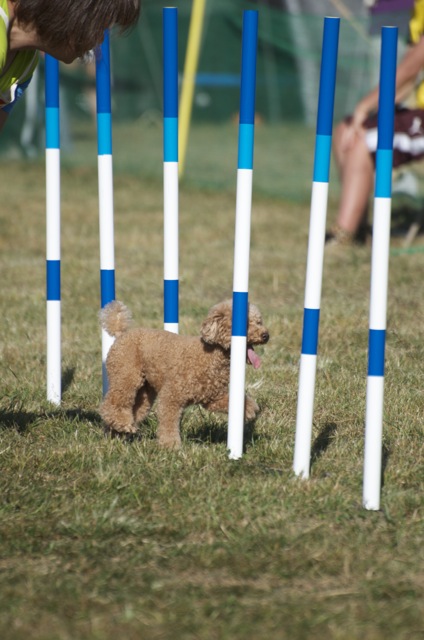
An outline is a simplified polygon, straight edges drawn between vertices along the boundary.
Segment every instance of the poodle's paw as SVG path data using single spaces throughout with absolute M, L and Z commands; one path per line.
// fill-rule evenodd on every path
M 133 434 L 137 433 L 137 427 L 134 421 L 132 409 L 118 407 L 108 401 L 107 396 L 100 408 L 100 414 L 105 431 L 117 434 Z
M 116 436 L 120 435 L 124 436 L 126 435 L 130 436 L 137 433 L 137 427 L 134 425 L 125 425 L 114 422 L 110 423 L 110 422 L 103 421 L 103 425 L 105 434 L 109 434 L 112 436 Z
M 176 436 L 171 436 L 168 434 L 160 434 L 158 437 L 158 443 L 161 447 L 169 449 L 177 450 L 181 448 L 181 438 L 179 434 Z
M 140 438 L 140 432 L 119 432 L 115 430 L 110 429 L 104 425 L 104 434 L 106 438 L 117 439 L 123 442 L 127 443 L 131 443 Z
M 259 407 L 255 401 L 251 398 L 248 396 L 246 396 L 245 405 L 245 418 L 246 422 L 248 422 L 255 419 L 257 415 L 259 412 Z

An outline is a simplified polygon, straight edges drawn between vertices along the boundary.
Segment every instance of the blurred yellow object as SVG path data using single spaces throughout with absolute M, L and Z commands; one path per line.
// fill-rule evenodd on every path
M 417 44 L 423 35 L 424 31 L 424 0 L 415 0 L 411 19 L 409 23 L 410 41 L 413 44 Z M 418 108 L 424 108 L 424 82 L 421 82 L 417 87 L 415 91 L 415 106 Z
M 191 117 L 196 74 L 198 63 L 205 10 L 206 0 L 194 0 L 193 5 L 190 23 L 186 56 L 185 61 L 182 85 L 179 115 L 179 176 L 182 177 L 184 171 L 189 129 Z
M 424 82 L 421 82 L 418 87 L 417 87 L 415 96 L 416 106 L 418 108 L 424 109 Z
M 424 30 L 424 0 L 415 0 L 411 19 L 409 23 L 410 39 L 411 43 L 415 44 L 419 41 L 423 34 Z

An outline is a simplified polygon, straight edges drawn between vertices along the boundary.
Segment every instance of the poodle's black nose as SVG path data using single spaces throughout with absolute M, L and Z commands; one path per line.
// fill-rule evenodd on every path
M 268 342 L 270 337 L 268 332 L 264 332 L 262 335 L 262 339 L 263 343 L 267 343 Z

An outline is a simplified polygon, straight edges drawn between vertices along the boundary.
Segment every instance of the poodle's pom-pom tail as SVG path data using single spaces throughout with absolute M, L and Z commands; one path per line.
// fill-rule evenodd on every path
M 105 306 L 99 313 L 100 321 L 102 327 L 110 336 L 117 337 L 126 332 L 130 328 L 132 319 L 130 310 L 120 301 L 112 301 Z

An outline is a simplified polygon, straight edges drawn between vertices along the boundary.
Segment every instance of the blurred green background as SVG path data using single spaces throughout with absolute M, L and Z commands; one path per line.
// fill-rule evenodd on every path
M 379 51 L 378 35 L 373 35 L 373 25 L 363 0 L 273 0 L 250 2 L 235 0 L 207 0 L 206 10 L 184 177 L 184 184 L 213 189 L 234 189 L 237 161 L 237 123 L 242 25 L 242 9 L 259 9 L 259 30 L 256 107 L 258 122 L 256 129 L 254 187 L 258 192 L 292 201 L 306 201 L 310 197 L 323 22 L 324 15 L 341 16 L 340 37 L 335 107 L 335 121 L 350 112 L 359 98 L 372 86 L 378 77 Z M 113 33 L 111 39 L 113 90 L 114 171 L 134 173 L 160 181 L 162 173 L 162 4 L 155 0 L 143 0 L 141 18 L 138 25 L 125 38 Z M 97 161 L 95 110 L 95 82 L 93 70 L 75 62 L 72 66 L 61 65 L 61 131 L 62 161 L 64 165 L 94 165 Z M 44 69 L 41 63 L 35 79 L 7 125 L 0 149 L 3 159 L 25 157 L 42 160 L 44 153 Z M 183 72 L 192 4 L 190 0 L 177 0 L 172 4 L 179 9 L 179 62 L 180 82 Z M 401 40 L 406 36 L 407 12 L 398 12 L 389 17 L 400 24 Z M 330 195 L 337 193 L 337 180 L 333 179 Z

